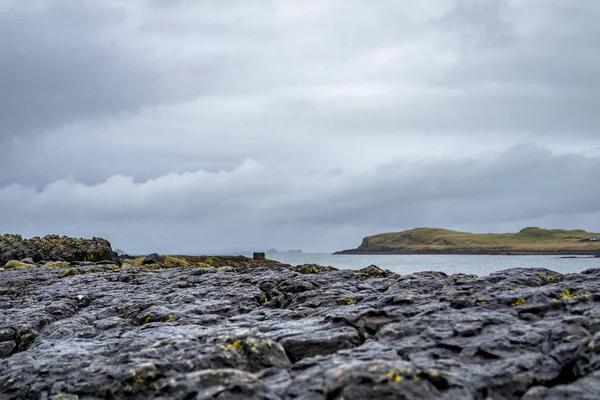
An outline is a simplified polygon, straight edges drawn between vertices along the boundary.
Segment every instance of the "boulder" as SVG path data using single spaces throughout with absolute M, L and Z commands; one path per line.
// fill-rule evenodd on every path
M 165 257 L 161 256 L 160 255 L 156 253 L 152 253 L 144 258 L 142 262 L 142 265 L 159 264 L 163 263 L 165 261 Z

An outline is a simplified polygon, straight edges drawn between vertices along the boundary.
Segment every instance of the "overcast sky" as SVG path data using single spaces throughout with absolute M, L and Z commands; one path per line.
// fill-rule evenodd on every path
M 288 0 L 173 1 L 155 0 L 0 0 L 0 230 L 31 236 L 53 233 L 90 237 L 101 236 L 128 252 L 214 252 L 238 249 L 302 249 L 306 251 L 331 251 L 356 247 L 364 235 L 428 226 L 479 232 L 514 231 L 530 225 L 600 231 L 600 0 L 416 0 Z

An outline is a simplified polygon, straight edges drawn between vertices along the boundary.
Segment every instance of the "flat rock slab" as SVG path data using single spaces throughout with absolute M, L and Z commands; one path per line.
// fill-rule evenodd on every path
M 600 392 L 600 268 L 566 276 L 544 269 L 513 269 L 482 277 L 429 272 L 401 276 L 372 266 L 360 271 L 343 271 L 311 265 L 298 268 L 266 264 L 264 268 L 165 267 L 157 264 L 147 266 L 77 265 L 0 270 L 0 399 L 163 399 L 186 398 L 211 399 L 551 399 L 599 399 Z

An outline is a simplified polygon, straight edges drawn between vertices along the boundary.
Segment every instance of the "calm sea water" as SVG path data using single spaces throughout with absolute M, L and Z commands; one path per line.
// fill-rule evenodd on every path
M 562 258 L 558 256 L 513 256 L 491 255 L 336 255 L 321 253 L 282 253 L 266 255 L 267 257 L 287 264 L 296 265 L 312 263 L 331 266 L 341 269 L 359 269 L 373 264 L 400 274 L 408 274 L 421 271 L 442 271 L 449 274 L 460 273 L 465 273 L 481 275 L 486 275 L 496 271 L 519 267 L 527 267 L 546 268 L 561 273 L 571 273 L 580 272 L 587 269 L 600 267 L 600 258 Z

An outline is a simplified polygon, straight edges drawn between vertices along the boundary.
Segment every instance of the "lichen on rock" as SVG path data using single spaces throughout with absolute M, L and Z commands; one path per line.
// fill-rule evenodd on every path
M 600 268 L 566 275 L 543 269 L 513 269 L 480 276 L 427 271 L 401 275 L 372 266 L 358 271 L 326 269 L 314 265 L 293 267 L 266 260 L 258 262 L 242 257 L 213 256 L 211 267 L 195 268 L 209 257 L 181 257 L 191 266 L 182 268 L 168 258 L 144 265 L 74 261 L 62 268 L 31 267 L 0 272 L 0 398 L 10 400 L 34 398 L 94 399 L 98 398 L 173 399 L 183 398 L 282 399 L 499 399 L 529 399 L 594 398 L 600 385 L 599 363 L 600 337 Z

